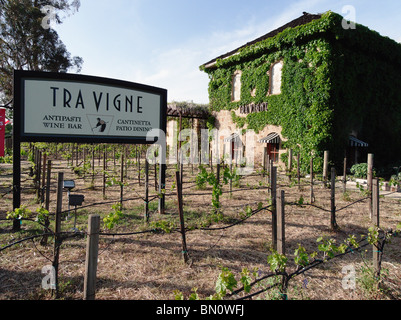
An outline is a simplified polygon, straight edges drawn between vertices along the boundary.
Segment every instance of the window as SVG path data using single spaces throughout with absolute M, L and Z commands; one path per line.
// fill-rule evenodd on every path
M 241 73 L 240 71 L 236 71 L 233 77 L 232 90 L 232 101 L 240 101 L 241 97 Z
M 283 63 L 284 62 L 280 61 L 276 63 L 271 67 L 270 78 L 270 94 L 273 95 L 281 94 L 282 73 L 283 66 Z

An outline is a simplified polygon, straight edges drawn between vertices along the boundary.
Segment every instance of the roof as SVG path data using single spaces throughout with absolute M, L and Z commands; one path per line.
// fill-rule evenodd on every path
M 209 68 L 213 66 L 215 62 L 219 59 L 223 59 L 231 56 L 235 54 L 243 48 L 273 37 L 282 32 L 286 29 L 304 25 L 322 17 L 322 14 L 312 14 L 304 12 L 302 16 L 286 24 L 281 27 L 270 32 L 234 50 L 224 54 L 202 65 L 206 68 Z

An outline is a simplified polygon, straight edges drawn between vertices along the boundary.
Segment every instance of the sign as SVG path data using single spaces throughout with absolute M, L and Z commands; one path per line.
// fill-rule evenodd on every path
M 0 157 L 4 157 L 5 155 L 5 136 L 6 118 L 5 110 L 4 108 L 0 108 Z
M 146 141 L 147 133 L 153 129 L 165 130 L 167 106 L 167 90 L 130 82 L 94 77 L 68 74 L 20 71 L 15 71 L 15 116 L 14 126 L 18 120 L 21 142 L 31 142 L 40 141 L 49 142 L 120 143 L 150 143 Z
M 20 160 L 21 142 L 97 143 L 142 144 L 151 144 L 156 142 L 161 145 L 161 158 L 165 159 L 165 141 L 167 110 L 167 90 L 150 86 L 118 80 L 96 77 L 62 73 L 53 73 L 15 70 L 14 75 L 13 166 L 13 209 L 20 208 L 21 202 L 21 169 Z M 165 188 L 166 170 L 165 160 L 162 160 L 160 165 L 159 194 Z M 159 213 L 164 214 L 165 200 L 163 196 L 159 198 Z M 13 226 L 14 231 L 20 230 L 21 222 L 15 218 Z M 150 130 L 152 139 L 148 139 L 147 135 Z
M 240 113 L 241 114 L 247 114 L 265 111 L 269 110 L 268 109 L 268 103 L 266 102 L 265 102 L 258 104 L 254 104 L 254 103 L 246 105 L 242 105 L 239 107 Z

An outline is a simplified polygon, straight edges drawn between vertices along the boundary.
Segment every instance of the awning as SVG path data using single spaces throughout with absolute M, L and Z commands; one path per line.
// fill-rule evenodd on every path
M 240 137 L 239 134 L 235 133 L 224 139 L 224 142 L 242 142 Z
M 279 144 L 281 141 L 279 134 L 275 133 L 271 133 L 266 137 L 258 141 L 260 143 L 275 144 Z
M 350 142 L 350 146 L 353 147 L 369 147 L 369 144 L 358 139 L 353 136 L 350 136 L 349 138 Z

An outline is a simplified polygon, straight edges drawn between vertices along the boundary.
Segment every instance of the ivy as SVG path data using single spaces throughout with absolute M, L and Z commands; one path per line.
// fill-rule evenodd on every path
M 343 17 L 330 11 L 310 23 L 293 28 L 289 28 L 275 36 L 243 48 L 236 54 L 224 59 L 218 59 L 214 68 L 200 68 L 209 74 L 209 86 L 210 110 L 217 112 L 224 110 L 231 111 L 231 117 L 237 128 L 253 130 L 257 133 L 261 131 L 268 125 L 280 126 L 285 143 L 284 147 L 301 153 L 301 171 L 308 172 L 312 151 L 315 155 L 315 170 L 321 170 L 324 150 L 332 150 L 333 163 L 341 164 L 350 133 L 355 129 L 368 141 L 387 141 L 387 143 L 377 143 L 372 152 L 380 159 L 387 159 L 388 145 L 401 146 L 401 98 L 397 85 L 389 86 L 389 79 L 394 83 L 401 83 L 401 75 L 395 71 L 400 69 L 401 47 L 394 41 L 358 24 L 355 30 L 343 30 L 342 25 Z M 269 73 L 272 63 L 283 60 L 282 94 L 278 95 L 269 95 Z M 249 114 L 244 117 L 236 115 L 234 111 L 242 105 L 265 102 L 269 105 L 267 111 Z M 231 102 L 233 74 L 236 70 L 241 70 L 241 101 Z M 383 118 L 381 129 L 373 128 L 367 124 L 376 122 Z M 397 148 L 397 156 L 401 157 L 401 148 Z M 390 113 L 385 116 L 383 108 Z

